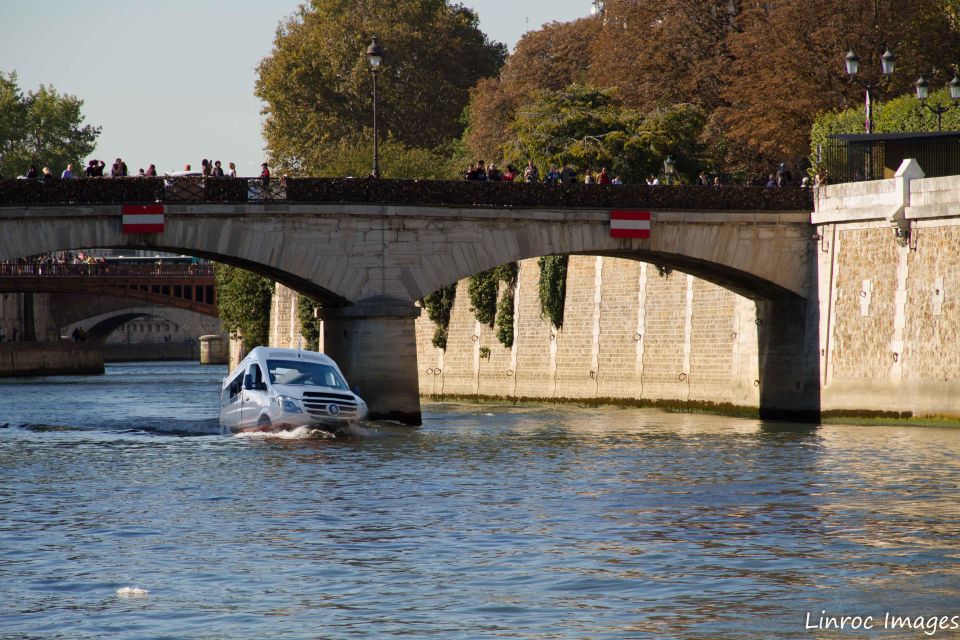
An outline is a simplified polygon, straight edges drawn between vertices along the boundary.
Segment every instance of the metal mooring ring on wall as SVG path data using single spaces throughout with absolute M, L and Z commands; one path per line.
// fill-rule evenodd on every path
M 732 334 L 730 335 L 731 339 L 732 340 L 736 340 L 738 334 L 735 331 L 730 333 Z
M 551 333 L 550 336 L 550 340 L 553 341 L 554 341 L 556 336 L 554 336 L 556 335 Z
M 589 375 L 591 379 L 595 379 L 596 375 L 596 372 L 591 370 Z
M 633 336 L 633 340 L 636 342 L 640 341 L 642 339 L 642 335 L 638 333 L 635 333 Z
M 893 359 L 895 363 L 896 361 L 897 363 L 899 354 L 896 352 L 893 353 Z
M 686 380 L 687 378 L 687 374 L 685 373 L 680 373 L 678 376 L 678 380 L 681 381 L 681 382 Z
M 755 321 L 756 326 L 761 326 L 764 322 L 762 318 L 757 318 Z
M 754 381 L 754 385 L 755 387 L 759 387 L 760 386 L 760 382 L 759 379 L 755 379 Z
M 479 336 L 477 335 L 472 335 L 471 338 L 471 340 L 475 342 L 479 340 Z
M 434 368 L 428 368 L 426 371 L 427 375 L 433 375 L 434 373 Z
M 434 375 L 440 375 L 442 371 L 440 368 L 435 368 L 434 371 Z
M 509 368 L 506 372 L 506 374 L 509 378 L 510 377 L 514 375 L 514 371 L 510 369 Z

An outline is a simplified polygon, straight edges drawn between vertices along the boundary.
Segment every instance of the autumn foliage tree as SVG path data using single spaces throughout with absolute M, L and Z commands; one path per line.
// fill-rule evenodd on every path
M 594 39 L 599 29 L 598 21 L 586 18 L 567 23 L 552 22 L 537 31 L 529 32 L 522 37 L 498 77 L 481 80 L 473 90 L 467 112 L 468 126 L 465 136 L 466 145 L 476 158 L 498 159 L 503 154 L 502 147 L 511 140 L 510 128 L 519 106 L 531 101 L 537 92 L 562 90 L 575 83 L 583 84 L 587 81 L 591 59 L 586 45 Z
M 852 48 L 861 58 L 861 75 L 876 82 L 881 77 L 879 56 L 888 46 L 897 55 L 897 68 L 889 84 L 874 97 L 880 99 L 911 91 L 913 83 L 920 74 L 941 82 L 950 78 L 945 63 L 953 63 L 960 46 L 960 34 L 952 24 L 941 0 L 807 0 L 800 2 L 764 3 L 752 5 L 740 15 L 740 28 L 729 36 L 728 45 L 733 56 L 727 72 L 723 92 L 726 104 L 718 109 L 713 118 L 722 125 L 726 135 L 766 160 L 801 157 L 808 150 L 810 130 L 818 114 L 839 107 L 849 107 L 864 103 L 864 90 L 846 78 L 843 56 Z
M 695 105 L 707 116 L 698 141 L 704 148 L 703 158 L 715 171 L 761 173 L 782 161 L 798 161 L 807 154 L 811 127 L 818 113 L 863 104 L 863 90 L 846 77 L 842 58 L 851 47 L 860 54 L 862 75 L 879 81 L 879 56 L 887 46 L 896 53 L 898 68 L 891 83 L 875 95 L 879 101 L 909 90 L 921 71 L 933 86 L 948 81 L 960 47 L 960 2 L 953 0 L 789 0 L 774 2 L 749 2 L 745 0 L 606 0 L 603 16 L 548 26 L 525 36 L 497 79 L 483 82 L 472 94 L 466 143 L 477 154 L 489 156 L 513 140 L 507 123 L 535 100 L 536 91 L 565 89 L 571 83 L 587 83 L 601 89 L 614 89 L 625 108 L 648 114 L 679 104 Z
M 440 0 L 399 0 L 387 3 L 370 0 L 311 0 L 278 28 L 272 53 L 260 63 L 255 94 L 264 101 L 264 132 L 271 158 L 283 170 L 323 175 L 330 152 L 344 154 L 344 142 L 368 149 L 371 145 L 372 112 L 371 79 L 365 51 L 375 35 L 385 49 L 385 61 L 379 76 L 380 134 L 402 146 L 413 148 L 434 148 L 460 136 L 464 127 L 461 118 L 470 91 L 479 79 L 496 75 L 506 55 L 505 46 L 490 41 L 479 29 L 477 15 L 467 8 Z

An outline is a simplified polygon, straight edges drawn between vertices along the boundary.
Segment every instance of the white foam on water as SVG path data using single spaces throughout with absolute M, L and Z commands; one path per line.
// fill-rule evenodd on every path
M 149 590 L 136 587 L 124 587 L 116 590 L 116 595 L 121 598 L 145 598 L 150 594 Z
M 336 438 L 334 434 L 320 429 L 314 429 L 305 426 L 301 426 L 291 430 L 271 431 L 256 431 L 236 433 L 234 437 L 259 440 L 266 439 L 271 439 L 292 440 L 313 438 L 330 439 Z

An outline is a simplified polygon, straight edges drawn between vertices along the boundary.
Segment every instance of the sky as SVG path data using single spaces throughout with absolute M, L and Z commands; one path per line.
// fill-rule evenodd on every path
M 257 65 L 271 50 L 276 27 L 300 6 L 297 0 L 169 0 L 159 3 L 104 0 L 93 2 L 49 0 L 42 2 L 4 2 L 0 12 L 0 73 L 16 72 L 21 91 L 35 90 L 42 84 L 84 100 L 85 123 L 103 127 L 93 156 L 110 164 L 121 156 L 132 172 L 154 163 L 159 171 L 181 170 L 187 162 L 196 170 L 204 158 L 236 162 L 239 175 L 257 175 L 264 157 L 259 100 L 253 95 Z M 589 15 L 591 0 L 461 0 L 479 14 L 481 29 L 492 39 L 513 48 L 522 34 L 553 21 L 567 21 Z M 57 175 L 63 168 L 50 167 Z

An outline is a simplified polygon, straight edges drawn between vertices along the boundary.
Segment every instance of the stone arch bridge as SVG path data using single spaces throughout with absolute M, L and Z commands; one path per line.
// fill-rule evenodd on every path
M 761 328 L 761 404 L 770 410 L 807 411 L 817 407 L 816 361 L 807 376 L 805 319 L 812 311 L 804 305 L 812 284 L 811 252 L 815 250 L 807 194 L 791 190 L 733 188 L 718 191 L 671 187 L 556 187 L 463 183 L 411 183 L 359 181 L 318 181 L 320 190 L 302 197 L 303 185 L 291 180 L 276 197 L 252 200 L 249 184 L 240 196 L 189 198 L 113 196 L 112 202 L 46 202 L 0 189 L 0 260 L 76 248 L 151 249 L 208 258 L 254 271 L 322 301 L 326 351 L 340 363 L 349 379 L 368 397 L 373 415 L 420 423 L 414 320 L 420 313 L 415 301 L 438 288 L 503 263 L 553 254 L 587 254 L 637 259 L 690 273 L 758 301 L 771 321 Z M 652 225 L 649 238 L 611 238 L 612 209 L 649 210 Z M 124 233 L 122 210 L 127 199 L 149 202 L 149 211 L 162 212 L 162 229 L 148 233 Z M 378 194 L 392 185 L 399 190 Z

